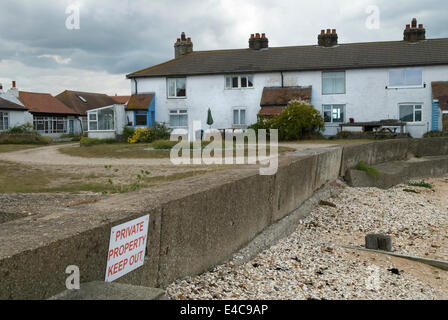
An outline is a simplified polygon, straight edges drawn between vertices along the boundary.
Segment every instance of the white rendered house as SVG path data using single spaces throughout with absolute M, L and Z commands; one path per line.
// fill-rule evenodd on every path
M 191 39 L 182 34 L 175 44 L 175 59 L 128 75 L 133 95 L 150 94 L 155 95 L 155 121 L 167 123 L 172 128 L 189 130 L 191 138 L 197 136 L 192 130 L 193 121 L 201 121 L 203 129 L 207 129 L 207 109 L 211 109 L 214 121 L 213 129 L 243 128 L 256 122 L 259 114 L 279 114 L 288 101 L 284 101 L 285 89 L 295 90 L 300 98 L 300 92 L 311 89 L 310 101 L 322 114 L 325 120 L 325 135 L 333 135 L 340 131 L 340 123 L 378 121 L 386 119 L 393 119 L 406 123 L 405 130 L 415 137 L 420 137 L 428 131 L 441 129 L 440 111 L 436 100 L 432 95 L 432 82 L 448 81 L 448 39 L 426 39 L 426 30 L 414 20 L 405 28 L 403 41 L 339 44 L 336 30 L 322 30 L 315 45 L 270 48 L 264 34 L 251 35 L 248 49 L 204 51 L 194 51 Z M 275 101 L 268 105 L 262 101 Z
M 27 123 L 32 124 L 33 122 L 33 116 L 18 98 L 18 91 L 15 85 L 14 81 L 11 89 L 7 91 L 3 91 L 3 87 L 0 83 L 0 131 L 6 131 L 14 127 L 23 125 Z

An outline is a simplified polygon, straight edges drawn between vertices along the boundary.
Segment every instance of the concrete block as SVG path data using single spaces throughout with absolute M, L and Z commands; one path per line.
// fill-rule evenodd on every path
M 147 287 L 115 283 L 107 283 L 99 281 L 87 283 L 82 283 L 79 290 L 67 290 L 50 298 L 49 300 L 166 300 L 167 298 L 164 290 L 156 288 Z
M 176 279 L 203 272 L 231 258 L 234 252 L 246 244 L 271 223 L 273 176 L 260 176 L 256 170 L 253 174 L 209 189 L 203 192 L 191 195 L 178 201 L 174 201 L 164 204 L 162 208 L 162 220 L 159 269 L 159 285 L 164 286 Z
M 275 176 L 275 184 L 273 204 L 273 221 L 278 221 L 295 210 L 306 200 L 313 194 L 315 186 L 318 155 L 310 155 L 294 161 L 288 165 L 281 166 Z
M 316 175 L 315 180 L 314 191 L 319 189 L 330 182 L 334 181 L 338 179 L 341 165 L 342 153 L 342 147 L 335 147 L 333 148 L 326 148 L 321 150 L 317 155 Z
M 389 252 L 392 251 L 392 239 L 390 236 L 381 234 L 370 234 L 365 236 L 365 245 L 366 249 L 378 250 L 387 251 Z

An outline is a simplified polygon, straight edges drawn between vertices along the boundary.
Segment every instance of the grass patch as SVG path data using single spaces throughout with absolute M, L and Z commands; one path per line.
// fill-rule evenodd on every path
M 412 189 L 403 189 L 403 191 L 409 193 L 419 194 L 421 193 L 417 191 Z
M 198 171 L 191 171 L 171 174 L 164 176 L 159 176 L 149 177 L 149 172 L 144 170 L 125 183 L 114 183 L 115 176 L 120 170 L 107 166 L 105 175 L 99 168 L 99 176 L 91 174 L 84 176 L 81 172 L 76 174 L 59 171 L 54 171 L 46 170 L 29 166 L 6 162 L 0 162 L 0 193 L 57 193 L 61 192 L 68 193 L 91 192 L 107 194 L 132 192 L 140 189 L 149 187 L 210 172 L 206 170 Z
M 287 142 L 280 142 L 278 143 L 287 144 L 314 144 L 318 145 L 320 144 L 341 145 L 357 143 L 371 143 L 375 140 L 369 139 L 312 139 L 310 140 L 289 141 Z
M 17 144 L 0 144 L 0 153 L 5 153 L 23 150 L 35 148 L 40 147 L 39 145 L 35 145 Z
M 416 182 L 409 182 L 408 185 L 411 186 L 416 187 L 420 187 L 429 189 L 433 189 L 433 186 L 432 185 L 428 183 L 423 180 L 422 181 Z
M 48 137 L 46 137 L 36 134 L 32 134 L 12 133 L 4 133 L 0 134 L 0 145 L 7 144 L 17 144 L 21 145 L 24 144 L 28 145 L 32 144 L 37 145 L 47 145 L 51 143 L 52 139 Z
M 368 165 L 362 161 L 360 161 L 355 168 L 357 170 L 366 172 L 368 175 L 374 178 L 378 178 L 380 176 L 380 172 L 376 169 Z
M 167 147 L 171 148 L 177 143 L 165 140 L 160 140 L 152 143 L 141 143 L 137 144 L 119 143 L 94 145 L 87 147 L 67 147 L 59 149 L 59 152 L 70 156 L 90 158 L 105 158 L 124 159 L 128 158 L 147 159 L 170 159 L 170 151 Z M 278 149 L 279 153 L 293 151 L 296 149 L 280 146 Z M 245 153 L 247 156 L 247 148 L 245 148 Z M 203 148 L 204 146 L 208 143 L 204 143 Z M 223 156 L 225 151 L 223 149 Z

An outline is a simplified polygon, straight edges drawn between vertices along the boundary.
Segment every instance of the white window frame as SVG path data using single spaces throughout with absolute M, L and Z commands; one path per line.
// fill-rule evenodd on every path
M 324 109 L 330 107 L 331 109 L 331 120 L 330 122 L 326 122 L 324 117 L 324 123 L 327 124 L 337 124 L 344 123 L 346 118 L 346 105 L 344 104 L 323 104 L 322 107 L 322 113 L 323 117 L 325 113 L 326 110 Z M 334 109 L 336 109 L 335 107 L 341 108 L 342 110 L 343 115 L 342 117 L 342 121 L 336 121 L 338 122 L 333 121 L 334 119 L 333 114 L 334 116 Z
M 255 87 L 254 82 L 254 76 L 249 74 L 244 74 L 246 75 L 228 75 L 224 76 L 224 88 L 227 90 L 233 90 L 248 89 L 252 89 Z M 233 87 L 233 78 L 238 78 L 238 85 L 237 87 Z M 242 78 L 246 78 L 246 85 L 244 88 L 242 85 Z M 230 85 L 228 86 L 227 80 L 230 79 Z M 251 82 L 253 86 L 249 86 L 249 82 Z
M 400 115 L 400 110 L 402 106 L 412 106 L 413 108 L 413 121 L 404 121 L 402 122 L 413 124 L 413 123 L 418 124 L 420 124 L 424 122 L 423 120 L 423 116 L 424 104 L 422 103 L 400 103 L 398 106 L 398 117 L 400 121 L 402 121 Z M 421 120 L 419 121 L 415 121 L 416 115 L 416 111 L 420 111 L 421 113 Z
M 98 128 L 98 112 L 96 111 L 91 111 L 89 112 L 88 113 L 87 120 L 88 126 L 88 130 L 89 132 L 94 131 L 99 131 Z M 91 123 L 96 123 L 96 129 L 91 129 Z M 91 116 L 95 116 L 95 120 L 94 118 L 92 121 Z
M 115 109 L 112 107 L 106 106 L 108 107 L 105 107 L 93 110 L 88 112 L 87 121 L 88 119 L 88 131 L 91 132 L 115 132 L 116 123 L 115 114 Z M 99 121 L 98 112 L 105 109 L 112 109 L 114 117 L 113 121 L 114 125 L 114 127 L 113 129 L 105 130 L 99 129 Z M 96 123 L 96 128 L 98 129 L 92 130 L 90 127 L 91 122 L 94 123 Z M 91 114 L 95 116 L 95 120 L 91 120 L 90 118 Z
M 167 78 L 166 84 L 166 88 L 167 98 L 170 99 L 186 99 L 187 97 L 187 78 L 185 77 L 181 77 L 177 78 Z M 177 96 L 177 81 L 179 80 L 184 80 L 185 82 L 185 96 Z M 174 96 L 171 96 L 170 93 L 170 82 L 173 81 L 174 81 Z
M 239 127 L 239 128 L 243 127 L 247 127 L 247 108 L 245 107 L 236 107 L 232 108 L 232 123 L 233 127 Z M 245 115 L 245 122 L 243 125 L 241 122 L 241 111 L 244 111 Z M 235 123 L 234 114 L 235 111 L 238 111 L 238 123 Z
M 189 120 L 188 113 L 188 109 L 184 108 L 181 108 L 177 109 L 171 109 L 169 110 L 168 119 L 168 123 L 170 128 L 188 128 L 188 120 Z M 187 122 L 187 125 L 185 126 L 172 126 L 171 123 L 171 116 L 176 116 L 180 117 L 181 115 L 185 115 L 187 119 L 186 124 Z M 184 111 L 186 112 L 183 112 Z
M 421 68 L 397 68 L 395 69 L 390 69 L 388 72 L 388 89 L 407 89 L 418 88 L 422 88 L 424 87 L 423 74 L 423 69 Z M 419 70 L 421 73 L 421 84 L 415 85 L 402 85 L 404 86 L 391 85 L 390 80 L 391 82 L 391 72 L 396 71 L 407 71 L 410 70 Z
M 346 80 L 346 71 L 324 71 L 326 72 L 322 72 L 321 78 L 322 78 L 321 82 L 322 88 L 322 95 L 331 95 L 346 94 L 347 87 Z M 336 90 L 333 90 L 333 91 L 329 93 L 325 93 L 324 90 L 324 80 L 329 79 L 333 79 L 334 82 L 336 78 L 337 79 L 341 78 L 343 77 L 327 76 L 330 74 L 343 74 L 344 84 L 344 88 L 343 92 L 336 92 Z
M 9 118 L 10 120 L 9 112 L 0 111 L 0 122 L 1 126 L 0 131 L 5 131 L 9 130 Z M 5 124 L 5 118 L 6 120 L 6 127 Z
M 68 133 L 69 129 L 68 121 L 67 117 L 54 116 L 54 117 L 37 116 L 33 116 L 33 128 L 40 133 L 49 134 L 61 134 Z M 39 124 L 39 122 L 44 125 L 44 130 L 38 130 L 37 125 L 35 124 Z M 62 123 L 62 130 L 60 130 L 56 127 L 60 124 Z

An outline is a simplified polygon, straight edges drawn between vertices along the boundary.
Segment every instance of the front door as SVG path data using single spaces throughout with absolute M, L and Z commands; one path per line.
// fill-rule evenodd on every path
M 448 113 L 444 113 L 442 119 L 442 125 L 443 131 L 448 132 Z
M 73 134 L 74 132 L 74 120 L 69 120 L 69 134 Z

